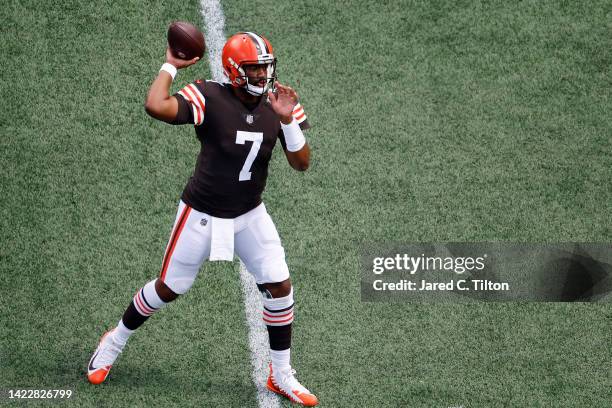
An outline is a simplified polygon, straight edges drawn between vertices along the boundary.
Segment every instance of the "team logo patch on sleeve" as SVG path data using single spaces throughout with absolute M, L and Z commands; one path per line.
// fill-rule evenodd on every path
M 194 125 L 199 125 L 203 123 L 205 110 L 205 98 L 199 90 L 197 86 L 193 84 L 188 84 L 178 92 L 182 96 L 189 102 L 193 110 Z

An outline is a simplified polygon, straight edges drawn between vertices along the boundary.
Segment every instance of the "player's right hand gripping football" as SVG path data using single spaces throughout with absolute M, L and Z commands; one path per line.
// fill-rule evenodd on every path
M 190 60 L 185 60 L 177 58 L 173 55 L 170 49 L 170 47 L 167 47 L 166 52 L 166 62 L 169 63 L 178 69 L 180 69 L 185 68 L 194 64 L 198 61 L 199 61 L 199 57 L 196 57 Z

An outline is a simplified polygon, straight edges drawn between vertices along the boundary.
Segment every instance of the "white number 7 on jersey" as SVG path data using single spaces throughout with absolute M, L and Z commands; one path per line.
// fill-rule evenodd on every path
M 253 143 L 242 168 L 239 174 L 239 181 L 246 181 L 251 179 L 251 173 L 250 169 L 257 155 L 262 143 L 263 139 L 263 133 L 259 132 L 237 131 L 236 138 L 236 144 L 244 145 L 246 141 L 252 141 Z

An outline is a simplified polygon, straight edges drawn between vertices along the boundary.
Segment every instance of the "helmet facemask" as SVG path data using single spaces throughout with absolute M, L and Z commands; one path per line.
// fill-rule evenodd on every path
M 276 71 L 276 59 L 273 58 L 269 60 L 253 62 L 245 62 L 237 69 L 240 74 L 236 78 L 236 83 L 245 89 L 245 91 L 254 96 L 265 96 L 269 90 L 275 91 Z M 244 65 L 266 65 L 266 82 L 263 87 L 249 83 L 249 79 L 244 69 Z

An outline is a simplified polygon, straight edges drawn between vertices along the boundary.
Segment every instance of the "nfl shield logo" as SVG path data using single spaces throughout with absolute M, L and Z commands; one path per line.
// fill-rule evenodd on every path
M 248 114 L 247 116 L 246 114 L 246 120 L 247 124 L 252 125 L 254 121 L 254 118 L 252 114 Z

